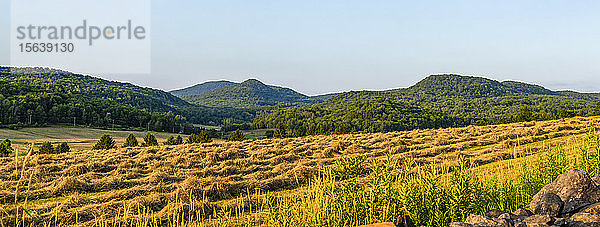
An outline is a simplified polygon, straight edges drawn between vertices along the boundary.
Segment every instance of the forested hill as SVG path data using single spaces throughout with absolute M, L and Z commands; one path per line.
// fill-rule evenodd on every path
M 223 81 L 210 81 L 199 84 L 189 87 L 175 90 L 168 92 L 178 97 L 184 97 L 194 95 L 199 95 L 204 93 L 210 91 L 224 87 L 236 84 L 235 82 L 226 81 L 222 80 Z
M 156 89 L 140 87 L 129 83 L 124 83 L 105 80 L 91 76 L 76 74 L 60 70 L 41 68 L 11 68 L 9 73 L 2 73 L 2 80 L 27 84 L 35 84 L 63 92 L 77 94 L 83 94 L 95 97 L 114 100 L 120 103 L 127 104 L 142 110 L 150 112 L 165 112 L 172 111 L 174 106 L 184 107 L 192 105 L 166 92 Z
M 189 102 L 200 105 L 215 107 L 227 107 L 253 109 L 276 108 L 295 106 L 305 106 L 321 102 L 322 99 L 316 99 L 299 93 L 291 89 L 282 87 L 267 85 L 255 79 L 250 79 L 241 83 L 223 87 L 209 91 L 199 95 L 186 96 L 183 99 Z
M 405 112 L 405 106 L 415 106 L 419 108 L 408 111 L 412 113 L 422 113 L 434 121 L 439 118 L 446 119 L 454 119 L 453 123 L 446 121 L 436 121 L 435 127 L 449 127 L 458 125 L 480 124 L 492 124 L 536 120 L 545 120 L 577 116 L 600 115 L 600 94 L 581 93 L 566 91 L 555 92 L 540 86 L 511 81 L 501 82 L 479 77 L 455 75 L 434 75 L 428 77 L 408 88 L 397 89 L 382 91 L 355 91 L 347 92 L 334 96 L 323 103 L 307 108 L 294 108 L 278 111 L 255 119 L 254 127 L 277 127 L 288 131 L 292 131 L 296 134 L 310 133 L 323 134 L 335 133 L 338 129 L 327 126 L 333 123 L 343 130 L 351 132 L 374 131 L 380 132 L 386 131 L 386 127 L 370 127 L 379 124 L 375 118 L 361 118 L 352 113 L 372 112 L 379 109 L 386 109 L 391 113 L 398 113 Z M 385 114 L 378 117 L 384 120 L 386 125 L 393 125 L 397 122 L 403 122 Z M 413 128 L 431 127 L 432 124 L 413 124 Z M 363 105 L 365 100 L 380 100 L 367 105 Z
M 23 87 L 32 87 L 27 94 L 6 94 L 1 101 L 7 102 L 10 98 L 11 105 L 17 106 L 29 97 L 43 96 L 48 93 L 69 97 L 71 103 L 67 102 L 63 104 L 77 106 L 81 100 L 97 102 L 108 102 L 115 106 L 120 103 L 121 111 L 132 108 L 149 114 L 159 115 L 167 118 L 177 118 L 181 122 L 188 122 L 211 125 L 221 125 L 225 119 L 232 119 L 236 122 L 246 122 L 252 119 L 254 115 L 246 111 L 229 108 L 220 108 L 200 106 L 191 104 L 167 92 L 155 89 L 140 87 L 132 84 L 109 81 L 89 76 L 77 74 L 59 70 L 43 68 L 15 68 L 1 67 L 0 72 L 0 80 L 6 82 L 4 86 Z M 24 105 L 18 108 L 13 108 L 13 115 L 28 115 L 32 108 L 38 108 Z M 50 99 L 40 107 L 44 112 L 48 112 L 59 104 Z M 17 123 L 23 124 L 28 123 L 30 119 L 18 118 Z M 142 125 L 147 125 L 147 120 L 135 121 L 139 125 L 141 121 L 145 121 Z M 13 117 L 10 122 L 14 124 L 17 118 Z M 112 114 L 114 119 L 115 112 L 100 111 Z M 56 123 L 53 119 L 47 123 Z M 121 119 L 114 120 L 121 121 Z

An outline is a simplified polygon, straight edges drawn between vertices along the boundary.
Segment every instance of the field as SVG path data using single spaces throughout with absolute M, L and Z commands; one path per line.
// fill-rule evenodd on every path
M 8 129 L 0 129 L 0 139 L 10 139 L 15 144 L 14 148 L 18 148 L 20 150 L 25 150 L 28 148 L 24 144 L 36 143 L 37 144 L 48 141 L 54 144 L 61 142 L 67 142 L 72 150 L 90 150 L 96 142 L 98 138 L 105 134 L 110 135 L 115 141 L 117 145 L 121 145 L 126 137 L 131 133 L 135 135 L 140 140 L 147 132 L 133 131 L 108 130 L 80 127 L 69 127 L 53 126 L 55 127 L 25 128 L 16 130 Z M 177 134 L 158 132 L 152 132 L 160 143 L 172 135 L 177 136 Z M 187 138 L 183 134 L 182 137 Z
M 110 225 L 138 220 L 137 225 L 178 225 L 184 223 L 199 225 L 248 225 L 293 226 L 294 222 L 290 223 L 285 221 L 308 217 L 327 220 L 326 216 L 313 216 L 319 212 L 313 203 L 303 202 L 303 198 L 322 199 L 326 195 L 314 196 L 324 186 L 319 184 L 326 176 L 338 181 L 353 179 L 348 173 L 356 175 L 363 179 L 380 179 L 378 163 L 386 163 L 384 171 L 402 179 L 411 162 L 416 166 L 433 166 L 440 171 L 460 168 L 466 161 L 483 177 L 499 175 L 513 176 L 519 164 L 514 161 L 526 159 L 555 147 L 572 147 L 581 144 L 591 130 L 600 129 L 600 118 L 578 118 L 562 120 L 442 129 L 419 130 L 385 133 L 335 135 L 280 139 L 247 140 L 242 142 L 215 141 L 211 143 L 141 148 L 121 148 L 104 151 L 91 151 L 86 144 L 68 153 L 51 155 L 37 155 L 0 158 L 0 200 L 3 225 L 15 225 L 15 222 L 39 225 L 95 224 Z M 16 131 L 2 131 L 21 143 L 34 139 L 60 141 L 70 138 L 69 142 L 85 141 L 89 144 L 107 131 L 84 130 L 80 133 L 77 128 L 65 128 L 65 132 L 57 134 L 46 133 L 43 129 Z M 332 224 L 350 226 L 364 222 L 388 220 L 394 215 L 382 217 L 372 215 L 371 218 Z M 306 206 L 302 209 L 272 207 L 273 203 Z M 117 138 L 122 139 L 130 132 L 110 132 Z M 367 185 L 374 182 L 357 180 Z M 354 168 L 366 164 L 369 168 Z M 159 134 L 160 139 L 170 134 Z M 424 223 L 433 227 L 437 223 Z M 265 218 L 264 213 L 272 214 Z

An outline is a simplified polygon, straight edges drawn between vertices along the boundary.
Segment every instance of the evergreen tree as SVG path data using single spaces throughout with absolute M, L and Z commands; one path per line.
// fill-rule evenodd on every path
M 55 152 L 58 153 L 65 153 L 70 151 L 70 148 L 66 142 L 64 142 L 60 143 L 55 149 Z
M 230 134 L 229 135 L 227 138 L 227 141 L 243 141 L 245 139 L 244 135 L 242 131 L 238 129 Z
M 0 142 L 0 157 L 5 157 L 9 155 L 13 150 L 11 145 L 11 141 L 7 139 L 3 140 L 5 141 Z
M 596 105 L 596 106 L 592 114 L 593 115 L 595 116 L 600 115 L 600 103 L 599 101 Z
M 42 154 L 51 154 L 55 153 L 55 150 L 53 146 L 50 142 L 43 142 L 39 149 L 39 153 Z
M 265 138 L 273 138 L 275 133 L 274 130 L 266 130 L 265 133 Z
M 175 143 L 178 144 L 176 145 L 183 144 L 183 140 L 181 136 L 178 135 L 175 139 Z
M 205 143 L 212 142 L 212 140 L 210 137 L 210 136 L 206 130 L 202 130 L 199 134 L 193 134 L 188 137 L 187 142 L 188 144 L 197 143 Z
M 103 135 L 97 143 L 92 149 L 95 150 L 101 150 L 101 149 L 105 150 L 109 149 L 116 148 L 115 143 L 115 142 L 110 135 Z
M 153 134 L 149 133 L 147 133 L 143 139 L 145 141 L 140 145 L 144 147 L 153 146 L 157 146 L 159 145 L 157 140 Z
M 123 147 L 136 147 L 138 146 L 138 142 L 137 139 L 134 134 L 129 134 L 126 139 L 126 140 L 123 145 Z
M 183 138 L 182 140 L 181 136 L 173 137 L 175 136 L 171 136 L 162 144 L 167 145 L 178 145 L 183 143 Z

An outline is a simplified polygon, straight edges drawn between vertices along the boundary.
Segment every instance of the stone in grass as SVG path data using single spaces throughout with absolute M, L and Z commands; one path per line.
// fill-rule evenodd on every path
M 393 223 L 391 222 L 388 222 L 384 223 L 378 223 L 366 225 L 357 226 L 360 227 L 395 227 L 397 226 Z
M 595 185 L 596 183 L 596 186 L 600 186 L 600 176 L 595 176 L 590 178 L 592 179 L 592 180 Z
M 541 196 L 550 193 L 558 195 L 564 203 L 562 213 L 573 213 L 586 206 L 600 201 L 600 192 L 597 186 L 585 172 L 578 170 L 572 170 L 560 175 L 552 182 L 544 186 L 533 198 L 530 204 L 530 208 L 534 210 Z
M 486 218 L 487 217 L 493 218 L 497 218 L 501 215 L 507 213 L 507 212 L 496 209 L 492 209 L 485 213 Z
M 576 213 L 570 217 L 568 222 L 570 227 L 571 226 L 591 226 L 600 227 L 600 216 L 596 215 L 597 214 L 583 213 Z
M 519 216 L 509 213 L 505 213 L 500 215 L 496 218 L 499 219 L 513 220 L 522 219 Z
M 538 198 L 538 201 L 535 203 L 533 212 L 536 214 L 545 215 L 549 215 L 553 217 L 558 217 L 561 212 L 563 208 L 564 204 L 564 203 L 559 196 L 553 193 L 547 193 Z
M 587 207 L 584 211 L 584 212 L 592 214 L 600 215 L 600 203 L 597 203 L 593 204 Z
M 396 226 L 399 227 L 415 227 L 415 225 L 409 215 L 403 215 L 399 216 L 396 222 Z
M 500 224 L 491 218 L 479 215 L 471 214 L 466 218 L 465 223 L 466 223 L 474 225 L 483 226 L 497 226 Z
M 521 218 L 526 217 L 533 215 L 533 214 L 530 210 L 521 208 L 512 213 L 515 215 L 521 217 Z
M 453 222 L 448 226 L 451 227 L 472 227 L 473 225 L 468 223 L 462 222 Z
M 548 215 L 533 215 L 524 219 L 523 222 L 529 226 L 544 226 L 553 224 L 554 218 Z

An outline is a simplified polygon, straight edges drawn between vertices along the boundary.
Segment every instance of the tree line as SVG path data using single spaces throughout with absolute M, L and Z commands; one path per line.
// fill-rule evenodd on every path
M 580 116 L 582 112 L 566 109 L 558 109 L 552 112 L 541 111 L 537 112 L 527 105 L 522 105 L 516 113 L 500 115 L 494 118 L 470 117 L 461 117 L 461 113 L 454 116 L 441 112 L 429 110 L 415 105 L 387 99 L 376 98 L 356 101 L 339 108 L 329 108 L 317 105 L 310 108 L 290 108 L 277 111 L 255 119 L 251 126 L 255 129 L 264 128 L 274 129 L 268 131 L 266 136 L 280 138 L 324 134 L 366 133 L 399 131 L 416 129 L 458 127 L 472 125 L 483 125 L 513 123 L 518 122 L 552 120 Z M 592 113 L 587 115 L 600 115 L 600 101 Z M 485 107 L 480 107 L 481 112 L 486 111 Z M 248 127 L 245 125 L 238 125 L 238 127 Z

